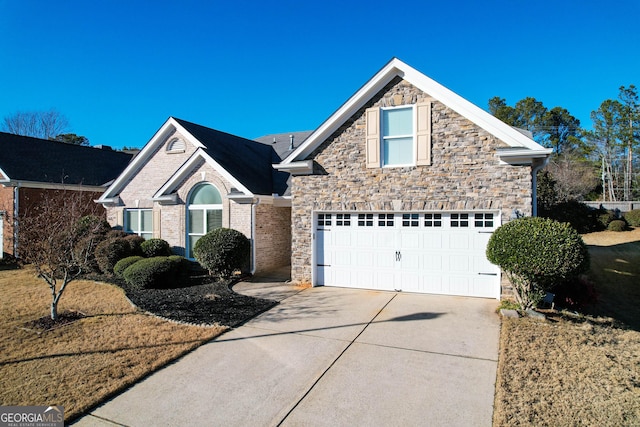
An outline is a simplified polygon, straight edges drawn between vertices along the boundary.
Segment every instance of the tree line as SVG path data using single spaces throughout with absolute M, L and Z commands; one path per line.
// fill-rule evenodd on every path
M 618 99 L 608 99 L 602 102 L 598 109 L 591 112 L 592 130 L 584 129 L 579 121 L 567 109 L 560 107 L 549 109 L 533 97 L 527 97 L 510 106 L 504 98 L 496 97 L 491 98 L 488 103 L 489 112 L 509 125 L 527 130 L 531 133 L 534 140 L 544 146 L 554 150 L 544 174 L 555 183 L 558 201 L 579 200 L 624 201 L 640 199 L 640 180 L 638 155 L 640 150 L 640 104 L 637 88 L 633 85 L 619 87 Z
M 88 146 L 89 142 L 88 138 L 69 132 L 70 126 L 69 121 L 65 116 L 54 109 L 47 111 L 20 111 L 8 116 L 4 117 L 2 124 L 2 131 L 13 134 L 43 139 L 53 140 L 76 145 Z

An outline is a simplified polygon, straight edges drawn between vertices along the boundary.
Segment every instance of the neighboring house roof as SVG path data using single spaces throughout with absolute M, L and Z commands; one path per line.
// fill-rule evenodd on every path
M 281 159 L 285 158 L 305 141 L 314 131 L 310 130 L 309 131 L 305 131 L 282 133 L 266 135 L 255 139 L 258 142 L 272 146 Z
M 126 153 L 110 150 L 77 145 L 0 132 L 0 172 L 4 177 L 0 182 L 8 183 L 23 182 L 74 185 L 97 186 L 107 186 L 125 169 L 132 156 Z
M 160 201 L 171 200 L 177 187 L 202 161 L 206 162 L 228 180 L 242 196 L 284 194 L 287 190 L 287 181 L 289 174 L 274 170 L 271 164 L 279 162 L 280 158 L 271 146 L 216 130 L 180 119 L 170 117 L 135 157 L 129 165 L 101 197 L 99 202 L 106 203 L 117 202 L 116 198 L 129 181 L 147 162 L 153 155 L 158 146 L 166 142 L 166 138 L 175 131 L 180 132 L 189 143 L 198 148 L 183 164 L 177 171 L 168 171 L 167 181 L 153 196 L 154 200 Z
M 396 58 L 393 58 L 334 113 L 311 134 L 303 143 L 292 152 L 276 167 L 282 170 L 310 173 L 310 165 L 305 162 L 310 154 L 358 111 L 366 105 L 370 100 L 374 96 L 396 77 L 400 77 L 493 135 L 508 145 L 505 149 L 498 152 L 501 159 L 508 162 L 521 163 L 531 162 L 535 158 L 545 158 L 551 153 L 551 149 L 546 149 L 522 133 L 483 110 Z

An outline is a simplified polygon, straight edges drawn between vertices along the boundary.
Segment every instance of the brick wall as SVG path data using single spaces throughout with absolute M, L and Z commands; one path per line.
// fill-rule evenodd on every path
M 256 206 L 256 235 L 255 239 L 256 251 L 256 269 L 261 272 L 272 270 L 276 268 L 289 265 L 291 261 L 291 208 L 287 207 L 277 207 L 267 204 L 261 203 Z
M 292 212 L 292 280 L 299 282 L 311 282 L 312 228 L 312 212 L 317 210 L 374 211 L 412 210 L 417 211 L 442 211 L 483 209 L 501 211 L 503 222 L 507 222 L 513 210 L 517 209 L 531 216 L 531 167 L 501 165 L 496 155 L 496 148 L 507 146 L 487 132 L 400 78 L 396 78 L 313 152 L 309 157 L 315 160 L 315 175 L 293 177 L 292 192 L 293 199 Z M 428 166 L 366 169 L 365 164 L 365 109 L 374 106 L 408 105 L 428 101 L 432 102 L 432 164 Z

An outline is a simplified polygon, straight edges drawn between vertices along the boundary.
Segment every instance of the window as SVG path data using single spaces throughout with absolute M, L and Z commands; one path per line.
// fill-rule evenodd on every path
M 416 104 L 388 108 L 372 107 L 365 110 L 365 144 L 366 168 L 372 168 L 403 166 L 424 166 L 431 165 L 431 116 L 432 106 L 431 102 L 420 102 Z
M 152 238 L 153 234 L 153 214 L 151 209 L 126 209 L 124 215 L 124 230 L 128 233 L 136 234 L 146 239 Z
M 438 213 L 434 214 L 429 213 L 424 215 L 425 222 L 424 223 L 425 227 L 441 227 L 442 225 L 442 214 Z
M 419 214 L 415 213 L 413 214 L 402 214 L 402 226 L 405 227 L 418 227 L 419 225 Z
M 332 214 L 319 214 L 318 217 L 318 226 L 331 226 L 332 224 Z
M 193 259 L 193 249 L 198 239 L 214 229 L 222 227 L 222 199 L 218 190 L 212 184 L 200 184 L 193 189 L 188 199 L 187 220 L 188 248 L 187 256 Z
M 393 227 L 394 225 L 394 214 L 378 214 L 378 226 L 382 227 L 386 226 L 389 227 Z
M 374 223 L 373 218 L 373 214 L 358 214 L 358 226 L 361 227 L 363 226 L 368 227 L 372 227 Z
M 382 152 L 383 166 L 396 166 L 411 165 L 415 164 L 414 155 L 414 111 L 413 107 L 403 107 L 399 108 L 383 109 L 381 118 L 382 124 Z
M 351 224 L 351 214 L 337 214 L 336 217 L 336 225 L 339 226 L 350 226 Z
M 487 227 L 492 228 L 494 223 L 493 222 L 493 214 L 491 213 L 476 213 L 475 216 L 474 226 L 477 227 Z
M 450 226 L 453 227 L 468 227 L 469 225 L 469 214 L 467 213 L 452 213 L 450 219 Z

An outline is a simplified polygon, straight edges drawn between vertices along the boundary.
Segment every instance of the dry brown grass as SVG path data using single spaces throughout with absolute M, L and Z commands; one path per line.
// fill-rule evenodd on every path
M 601 232 L 583 236 L 592 256 L 590 275 L 600 296 L 599 302 L 591 311 L 595 316 L 587 317 L 556 314 L 550 321 L 542 322 L 529 319 L 505 319 L 502 324 L 494 416 L 494 425 L 501 426 L 523 425 L 571 426 L 585 425 L 594 426 L 640 426 L 640 333 L 638 309 L 640 302 L 640 229 L 630 232 Z
M 65 409 L 65 419 L 69 420 L 116 392 L 135 382 L 155 370 L 223 332 L 223 327 L 201 327 L 182 325 L 162 320 L 136 311 L 129 303 L 121 289 L 113 285 L 88 281 L 71 282 L 60 302 L 59 311 L 79 311 L 88 316 L 72 323 L 47 331 L 29 328 L 28 323 L 47 314 L 51 296 L 45 283 L 34 276 L 32 269 L 0 271 L 0 331 L 0 376 L 1 380 L 0 405 L 62 405 Z

